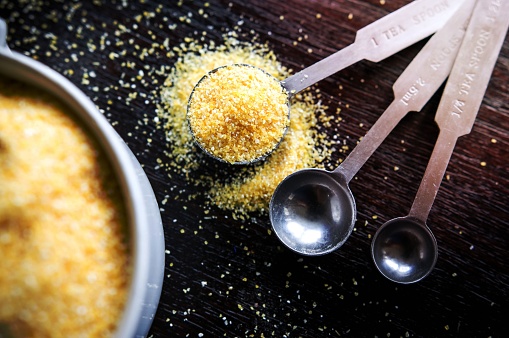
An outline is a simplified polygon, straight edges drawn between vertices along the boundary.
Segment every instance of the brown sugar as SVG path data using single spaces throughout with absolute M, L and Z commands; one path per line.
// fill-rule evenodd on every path
M 130 273 L 129 255 L 125 241 L 125 217 L 111 171 L 86 133 L 53 100 L 42 93 L 0 77 L 0 326 L 8 326 L 15 337 L 107 337 L 113 335 L 125 304 Z
M 277 147 L 283 136 L 289 123 L 288 95 L 277 79 L 259 68 L 244 64 L 235 64 L 220 67 L 203 77 L 198 83 L 192 93 L 190 100 L 187 114 L 190 126 L 196 140 L 205 151 L 220 159 L 230 163 L 242 163 L 251 162 L 264 157 Z
M 204 193 L 211 204 L 223 209 L 229 210 L 242 217 L 251 212 L 266 212 L 271 195 L 281 180 L 294 171 L 306 167 L 320 167 L 326 158 L 337 149 L 339 140 L 332 140 L 317 128 L 319 123 L 327 124 L 334 116 L 327 114 L 327 109 L 314 91 L 306 91 L 293 96 L 291 104 L 291 119 L 286 133 L 280 145 L 270 156 L 253 166 L 238 168 L 235 173 L 225 173 L 220 170 L 204 175 L 199 175 L 203 170 L 200 152 L 195 145 L 186 120 L 186 112 L 188 100 L 195 85 L 203 75 L 212 69 L 228 64 L 249 64 L 264 70 L 280 81 L 290 75 L 289 71 L 281 65 L 271 50 L 265 45 L 242 42 L 228 37 L 222 45 L 211 45 L 205 46 L 193 41 L 175 50 L 179 58 L 167 75 L 166 81 L 161 88 L 157 119 L 164 129 L 166 138 L 169 145 L 167 153 L 168 159 L 158 159 L 158 163 L 163 167 L 190 180 L 191 184 L 205 186 Z

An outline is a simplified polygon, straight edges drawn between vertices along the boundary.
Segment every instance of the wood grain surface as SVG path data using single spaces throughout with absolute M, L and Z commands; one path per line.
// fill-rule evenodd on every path
M 509 43 L 506 39 L 471 134 L 459 139 L 428 220 L 439 244 L 439 258 L 434 271 L 420 283 L 401 286 L 387 280 L 378 273 L 370 258 L 371 237 L 384 222 L 408 213 L 438 133 L 434 118 L 441 91 L 418 113 L 411 113 L 401 122 L 350 184 L 357 201 L 358 214 L 355 230 L 345 245 L 331 254 L 320 257 L 302 257 L 284 248 L 270 229 L 269 217 L 264 214 L 255 214 L 243 221 L 233 219 L 230 212 L 212 208 L 208 218 L 204 215 L 201 198 L 187 200 L 198 188 L 185 184 L 184 173 L 168 175 L 157 162 L 168 148 L 163 131 L 154 124 L 157 99 L 155 95 L 165 76 L 154 71 L 174 64 L 177 57 L 168 57 L 164 49 L 149 50 L 154 42 L 162 43 L 168 37 L 170 49 L 192 38 L 203 36 L 220 44 L 226 32 L 237 32 L 239 40 L 267 42 L 283 65 L 297 71 L 352 43 L 357 30 L 406 4 L 409 0 L 336 0 L 254 1 L 250 0 L 168 1 L 18 1 L 0 0 L 0 15 L 9 25 L 7 42 L 11 49 L 34 58 L 65 75 L 91 98 L 130 147 L 144 167 L 161 206 L 167 248 L 165 278 L 160 304 L 150 332 L 151 337 L 502 337 L 508 335 L 509 285 L 509 169 Z M 426 42 L 422 41 L 379 63 L 362 61 L 316 84 L 331 115 L 340 107 L 342 120 L 338 128 L 340 137 L 351 150 L 393 99 L 392 84 Z M 347 151 L 334 153 L 330 163 L 335 163 L 347 155 Z M 136 79 L 140 68 L 151 77 Z

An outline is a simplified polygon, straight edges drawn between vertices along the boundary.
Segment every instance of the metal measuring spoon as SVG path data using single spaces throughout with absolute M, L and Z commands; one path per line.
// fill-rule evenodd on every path
M 446 24 L 428 42 L 400 76 L 393 85 L 394 100 L 369 131 L 338 168 L 333 171 L 317 169 L 304 169 L 291 174 L 281 182 L 274 192 L 269 207 L 270 217 L 274 231 L 281 241 L 290 249 L 304 255 L 323 255 L 340 247 L 350 235 L 355 223 L 356 213 L 355 199 L 348 185 L 357 172 L 399 122 L 408 112 L 420 110 L 447 78 L 464 35 L 467 21 L 471 13 L 475 0 L 466 0 L 464 4 Z
M 438 249 L 435 237 L 426 225 L 426 221 L 458 138 L 470 133 L 509 25 L 509 1 L 478 0 L 469 25 L 437 111 L 435 120 L 440 128 L 440 132 L 423 178 L 408 216 L 390 220 L 378 229 L 373 239 L 371 249 L 372 257 L 377 268 L 383 275 L 392 281 L 405 284 L 417 282 L 428 275 L 433 269 L 437 259 Z
M 416 0 L 399 9 L 364 27 L 358 31 L 354 42 L 348 46 L 280 82 L 282 88 L 288 95 L 288 106 L 292 96 L 321 80 L 363 59 L 374 62 L 378 62 L 394 54 L 437 31 L 466 0 L 450 0 L 446 2 L 442 0 Z M 193 126 L 189 118 L 194 89 L 189 99 L 187 115 L 190 128 L 194 140 L 204 152 L 221 161 L 225 160 L 213 154 L 214 150 L 208 148 L 194 135 Z M 256 157 L 249 161 L 235 162 L 231 164 L 248 164 L 264 158 L 276 149 L 284 135 L 283 131 L 280 139 L 274 140 L 274 147 L 269 152 Z M 216 69 L 206 74 L 204 78 L 215 75 Z M 245 63 L 231 66 L 246 67 Z

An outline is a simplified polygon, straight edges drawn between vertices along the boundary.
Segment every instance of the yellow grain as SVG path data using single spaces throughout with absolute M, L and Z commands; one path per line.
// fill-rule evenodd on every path
M 108 167 L 99 156 L 95 146 L 77 124 L 65 114 L 50 98 L 0 77 L 0 322 L 9 325 L 12 332 L 18 337 L 108 337 L 114 333 L 125 302 L 129 273 L 129 261 L 123 236 L 124 217 Z
M 325 107 L 317 100 L 311 91 L 306 91 L 295 96 L 291 103 L 290 123 L 287 132 L 278 148 L 267 158 L 254 166 L 236 168 L 235 173 L 218 171 L 211 174 L 200 174 L 203 170 L 204 160 L 201 152 L 194 144 L 186 118 L 187 103 L 195 84 L 209 71 L 222 66 L 236 64 L 247 64 L 262 69 L 280 81 L 287 77 L 291 73 L 278 62 L 273 52 L 264 45 L 244 43 L 231 38 L 225 41 L 224 45 L 214 45 L 204 46 L 193 43 L 174 49 L 178 56 L 178 60 L 172 68 L 160 92 L 161 98 L 158 109 L 158 119 L 162 121 L 168 144 L 168 161 L 165 161 L 168 168 L 185 176 L 193 185 L 205 186 L 204 193 L 211 204 L 238 214 L 244 214 L 252 212 L 266 212 L 272 193 L 284 177 L 299 168 L 320 166 L 322 161 L 329 156 L 333 147 L 329 147 L 331 141 L 316 129 L 319 120 L 326 119 Z
M 210 154 L 229 163 L 246 163 L 262 158 L 276 148 L 284 134 L 289 123 L 288 104 L 288 96 L 279 81 L 259 68 L 246 65 L 239 64 L 221 67 L 210 73 L 200 80 L 193 91 L 189 104 L 188 115 L 190 127 L 198 143 Z

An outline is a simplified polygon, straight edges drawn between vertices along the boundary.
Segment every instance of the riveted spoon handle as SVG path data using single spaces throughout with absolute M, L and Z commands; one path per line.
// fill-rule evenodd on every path
M 436 121 L 441 130 L 415 199 L 409 214 L 424 221 L 428 216 L 458 138 L 471 132 L 476 117 L 509 26 L 509 0 L 478 0 L 462 43 L 446 86 L 436 114 Z
M 282 84 L 291 95 L 295 94 L 321 80 L 363 59 L 378 62 L 394 54 L 437 31 L 456 11 L 464 2 L 464 0 L 416 0 L 406 5 L 357 31 L 354 43 L 329 56 L 282 81 Z

